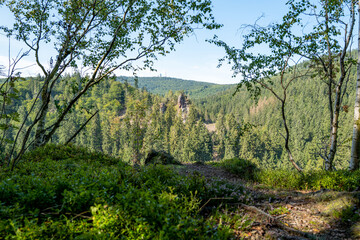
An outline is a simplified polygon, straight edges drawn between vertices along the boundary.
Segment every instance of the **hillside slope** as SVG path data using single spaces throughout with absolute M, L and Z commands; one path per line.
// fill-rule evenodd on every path
M 138 88 L 146 88 L 146 90 L 152 93 L 161 95 L 163 96 L 169 92 L 170 90 L 174 92 L 178 91 L 182 91 L 193 99 L 203 98 L 223 91 L 234 87 L 234 85 L 224 85 L 205 82 L 201 82 L 189 80 L 185 80 L 176 78 L 164 77 L 138 77 Z M 117 77 L 117 81 L 123 82 L 123 83 L 127 81 L 130 85 L 135 86 L 135 79 L 132 77 L 127 77 L 121 76 Z

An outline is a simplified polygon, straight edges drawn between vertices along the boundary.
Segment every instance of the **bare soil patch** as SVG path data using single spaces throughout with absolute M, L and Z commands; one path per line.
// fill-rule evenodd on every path
M 247 205 L 239 204 L 233 208 L 233 214 L 244 214 L 253 220 L 250 230 L 245 231 L 238 231 L 237 238 L 240 239 L 360 239 L 360 222 L 354 222 L 342 215 L 349 206 L 353 203 L 358 203 L 360 196 L 360 192 L 337 192 L 329 190 L 313 191 L 295 191 L 267 189 L 255 184 L 245 182 L 237 176 L 226 171 L 220 168 L 202 164 L 185 164 L 181 167 L 177 168 L 180 174 L 188 175 L 197 172 L 209 180 L 216 179 L 222 179 L 237 184 L 244 185 L 251 194 L 252 198 L 251 203 Z M 353 214 L 359 214 L 359 209 L 355 208 L 347 212 L 358 211 Z

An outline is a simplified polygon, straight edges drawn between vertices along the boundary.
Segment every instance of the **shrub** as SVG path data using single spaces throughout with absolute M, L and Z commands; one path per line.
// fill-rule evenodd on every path
M 82 160 L 86 162 L 95 161 L 99 163 L 111 165 L 119 163 L 119 159 L 111 157 L 99 152 L 93 152 L 83 147 L 75 146 L 70 144 L 68 145 L 61 145 L 49 144 L 42 147 L 37 148 L 28 153 L 23 156 L 22 160 L 25 161 L 35 162 L 40 161 L 44 161 L 45 159 L 49 159 L 57 161 L 65 160 L 65 159 L 69 160 L 74 160 L 74 162 Z
M 220 196 L 229 196 L 232 191 L 222 188 L 223 184 L 209 186 L 205 179 L 196 175 L 185 177 L 181 176 L 173 171 L 168 167 L 160 165 L 152 165 L 135 169 L 123 163 L 118 159 L 91 152 L 75 147 L 49 145 L 26 154 L 20 166 L 12 172 L 2 173 L 0 177 L 0 238 L 33 239 L 168 239 L 227 239 L 232 235 L 229 229 L 217 227 L 216 223 L 204 219 L 198 214 L 200 206 L 211 197 Z M 239 198 L 244 193 L 239 190 L 237 194 Z
M 174 159 L 174 157 L 164 151 L 160 151 L 150 150 L 147 154 L 146 159 L 145 157 L 144 163 L 145 165 L 154 164 L 163 164 L 165 165 L 170 164 L 181 165 L 181 163 Z
M 231 158 L 233 159 L 228 159 L 222 160 L 219 164 L 219 166 L 223 168 L 229 172 L 235 174 L 243 179 L 248 180 L 254 180 L 257 172 L 259 170 L 255 164 L 247 160 L 243 159 L 235 158 Z
M 218 208 L 213 211 L 213 212 L 210 217 L 210 220 L 215 221 L 218 225 L 219 228 L 225 228 L 229 229 L 233 231 L 236 231 L 238 236 L 240 235 L 241 239 L 248 239 L 251 234 L 246 234 L 253 229 L 251 227 L 254 221 L 247 216 L 244 216 L 242 212 L 239 212 L 239 209 L 230 209 L 224 208 L 220 209 Z
M 303 186 L 304 185 L 302 179 L 303 181 L 301 174 L 295 171 L 285 170 L 261 170 L 256 174 L 256 178 L 255 178 L 258 183 L 264 184 L 268 186 L 279 188 L 294 189 L 298 189 L 298 188 Z

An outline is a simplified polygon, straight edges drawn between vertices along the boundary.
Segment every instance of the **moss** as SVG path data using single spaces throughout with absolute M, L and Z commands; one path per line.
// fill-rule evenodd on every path
M 359 200 L 356 196 L 348 194 L 348 195 L 339 196 L 339 197 L 329 202 L 324 210 L 324 214 L 328 215 L 337 219 L 341 219 L 341 221 L 355 221 L 359 220 L 360 217 L 358 212 L 356 211 L 359 205 Z

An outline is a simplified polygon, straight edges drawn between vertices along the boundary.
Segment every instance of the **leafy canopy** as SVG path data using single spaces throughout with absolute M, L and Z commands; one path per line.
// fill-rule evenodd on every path
M 198 1 L 192 0 L 123 0 L 119 1 L 105 0 L 39 0 L 15 1 L 9 0 L 3 2 L 15 16 L 15 22 L 11 28 L 3 26 L 3 30 L 17 39 L 26 43 L 35 53 L 39 66 L 46 76 L 49 70 L 40 61 L 41 50 L 44 44 L 52 44 L 57 53 L 56 59 L 50 59 L 50 65 L 56 66 L 57 63 L 60 71 L 69 66 L 75 67 L 81 62 L 82 66 L 94 69 L 101 67 L 105 73 L 120 67 L 129 68 L 128 62 L 141 57 L 146 57 L 145 66 L 150 66 L 150 59 L 156 58 L 155 52 L 164 55 L 170 50 L 174 50 L 174 45 L 198 27 L 204 27 L 209 29 L 221 27 L 216 24 L 211 13 L 211 0 Z

